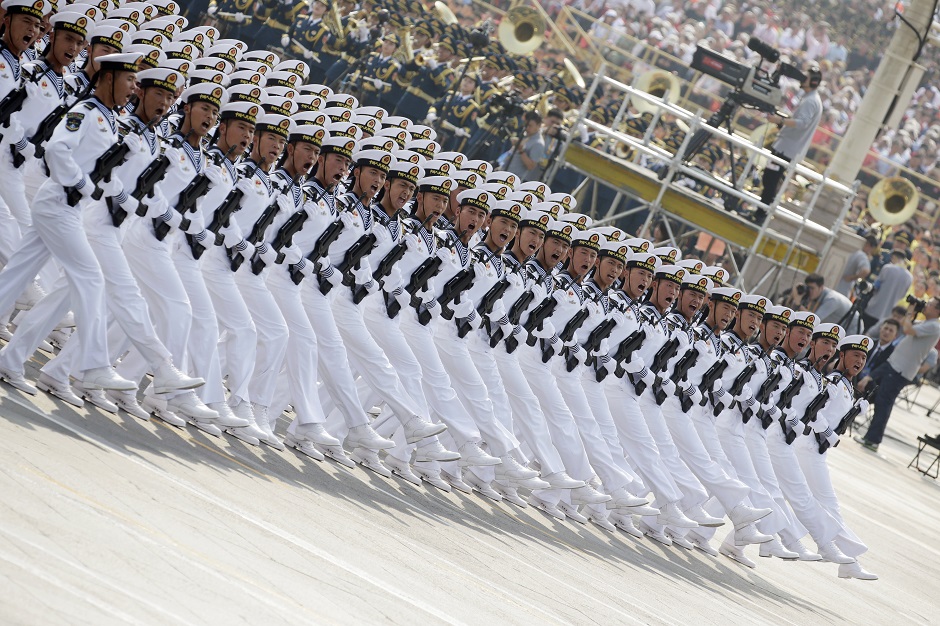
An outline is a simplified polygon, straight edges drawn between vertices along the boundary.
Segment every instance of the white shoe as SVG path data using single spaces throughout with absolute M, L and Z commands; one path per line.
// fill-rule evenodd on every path
M 760 544 L 759 549 L 759 556 L 766 558 L 775 557 L 787 560 L 797 560 L 800 555 L 796 552 L 786 549 L 778 537 L 775 535 L 771 541 Z
M 607 519 L 618 529 L 638 539 L 642 539 L 644 533 L 636 527 L 632 516 L 624 514 L 615 511 L 609 513 Z
M 439 434 L 446 429 L 446 425 L 442 424 L 433 423 L 419 416 L 415 416 L 403 425 L 407 443 L 416 443 L 428 437 Z
M 72 329 L 76 328 L 76 324 L 73 312 L 69 311 L 55 326 L 55 330 Z
M 535 494 L 530 494 L 526 502 L 531 506 L 544 512 L 554 518 L 563 521 L 565 520 L 565 514 L 559 509 L 557 505 L 544 500 Z
M 544 481 L 548 482 L 551 488 L 556 489 L 576 489 L 584 486 L 585 482 L 571 478 L 565 471 L 559 471 L 541 477 Z
M 166 399 L 168 409 L 178 415 L 187 419 L 199 422 L 217 422 L 219 418 L 219 413 L 204 404 L 200 398 L 192 391 L 186 391 L 176 396 L 172 397 Z
M 587 484 L 571 491 L 571 501 L 575 504 L 598 504 L 605 503 L 611 500 L 610 496 L 599 492 L 591 484 Z
M 187 422 L 176 415 L 167 408 L 167 403 L 163 400 L 158 399 L 150 395 L 145 395 L 141 404 L 142 408 L 168 424 L 181 428 L 185 428 Z
M 317 461 L 321 461 L 325 460 L 325 456 L 320 451 L 313 442 L 296 436 L 288 432 L 284 440 L 287 446 L 294 449 L 303 454 Z
M 563 500 L 558 502 L 558 509 L 562 511 L 566 518 L 581 524 L 587 524 L 588 519 L 578 511 L 578 507 L 576 505 L 570 504 Z
M 7 323 L 0 323 L 0 340 L 9 343 L 13 337 L 13 333 L 10 331 Z
M 174 391 L 194 389 L 203 386 L 205 383 L 204 379 L 196 377 L 190 377 L 186 375 L 181 371 L 170 361 L 166 361 L 155 369 L 153 379 L 153 392 L 157 394 L 166 394 Z
M 757 567 L 756 563 L 745 555 L 743 549 L 726 543 L 722 543 L 719 548 L 719 553 L 749 568 L 754 569 Z
M 73 386 L 81 398 L 102 410 L 109 413 L 117 414 L 119 408 L 117 404 L 112 401 L 104 390 L 88 390 L 83 388 L 80 381 L 75 381 Z M 132 395 L 136 402 L 136 392 L 132 391 L 113 391 L 113 393 L 126 393 Z
M 686 538 L 678 534 L 679 533 L 668 527 L 664 529 L 664 534 L 671 539 L 673 545 L 678 546 L 689 551 L 693 550 L 695 546 L 693 542 Z
M 685 511 L 685 516 L 696 523 L 700 526 L 711 527 L 719 527 L 724 525 L 724 520 L 720 518 L 715 517 L 708 514 L 701 505 L 695 505 Z
M 362 448 L 373 450 L 391 449 L 395 446 L 394 442 L 388 439 L 381 437 L 368 423 L 349 429 L 345 442 L 346 446 L 351 449 Z
M 409 464 L 391 455 L 387 455 L 384 460 L 384 464 L 392 471 L 392 473 L 409 482 L 417 486 L 421 486 L 421 480 L 412 472 Z
M 736 528 L 733 532 L 734 544 L 737 548 L 752 544 L 760 544 L 767 543 L 773 540 L 773 536 L 762 533 L 758 531 L 754 523 L 740 528 Z
M 29 310 L 40 300 L 47 294 L 35 281 L 32 281 L 20 296 L 18 296 L 15 302 L 15 309 L 20 310 Z
M 645 498 L 635 496 L 630 494 L 625 488 L 621 487 L 612 491 L 610 495 L 612 499 L 606 503 L 607 509 L 614 509 L 618 508 L 629 509 L 635 507 L 640 507 L 648 504 L 649 500 Z M 644 515 L 656 515 L 660 512 L 657 509 L 655 513 L 650 512 L 638 513 Z
M 666 504 L 660 508 L 660 512 L 657 516 L 657 523 L 666 526 L 671 526 L 679 528 L 698 528 L 699 524 L 685 515 L 674 501 Z
M 853 578 L 861 580 L 878 580 L 878 576 L 863 569 L 857 560 L 852 563 L 846 564 L 840 564 L 838 571 L 838 578 Z
M 500 494 L 501 498 L 514 505 L 520 508 L 527 508 L 527 503 L 518 493 L 516 488 L 506 484 L 502 484 L 497 481 L 492 481 L 491 486 L 496 492 Z
M 833 562 L 842 565 L 847 565 L 855 562 L 855 559 L 844 554 L 836 545 L 834 541 L 832 541 L 827 544 L 818 546 L 818 552 L 823 561 Z
M 6 382 L 10 385 L 22 391 L 31 395 L 37 395 L 38 391 L 37 388 L 27 381 L 24 374 L 21 372 L 12 371 L 5 368 L 0 368 L 0 380 Z
M 495 479 L 507 482 L 517 480 L 523 480 L 538 477 L 538 472 L 534 470 L 527 468 L 518 463 L 515 458 L 508 454 L 499 458 L 501 463 L 494 468 Z
M 376 451 L 372 449 L 357 447 L 351 453 L 354 461 L 385 478 L 391 478 L 391 472 L 382 463 L 379 459 Z
M 481 479 L 471 471 L 463 472 L 463 480 L 475 491 L 483 496 L 499 503 L 502 499 L 499 493 L 494 490 L 489 483 Z
M 672 545 L 672 541 L 665 533 L 653 528 L 641 519 L 638 526 L 639 530 L 643 532 L 644 535 L 663 545 L 671 547 Z
M 616 527 L 608 518 L 605 512 L 600 512 L 590 507 L 586 507 L 585 510 L 586 516 L 590 522 L 608 532 L 616 532 Z
M 451 485 L 442 478 L 440 470 L 434 467 L 431 467 L 424 463 L 416 461 L 412 467 L 413 472 L 423 481 L 441 490 L 449 493 L 452 489 Z
M 820 561 L 824 558 L 816 553 L 809 551 L 799 540 L 794 543 L 783 544 L 789 551 L 797 553 L 800 561 L 807 561 L 809 562 Z
M 233 406 L 230 404 L 233 414 L 237 417 L 248 422 L 248 426 L 225 430 L 228 434 L 250 445 L 257 446 L 261 445 L 260 437 L 264 435 L 255 423 L 254 413 L 249 402 L 244 401 L 240 401 Z
M 736 529 L 744 527 L 755 522 L 772 513 L 772 509 L 766 508 L 753 508 L 742 504 L 738 504 L 728 513 L 728 517 L 732 520 Z
M 322 423 L 311 423 L 313 424 L 298 425 L 296 429 L 296 437 L 310 441 L 315 444 L 326 447 L 335 446 L 341 447 L 341 442 L 326 431 Z
M 243 427 L 249 425 L 249 422 L 236 416 L 229 405 L 225 402 L 210 403 L 208 407 L 218 413 L 219 418 L 213 422 L 223 429 Z
M 102 367 L 86 371 L 82 379 L 82 384 L 83 388 L 88 390 L 101 389 L 108 389 L 134 391 L 138 388 L 136 384 L 119 376 L 112 367 Z
M 285 444 L 274 432 L 269 420 L 268 407 L 256 403 L 252 403 L 252 410 L 254 417 L 254 424 L 248 427 L 250 434 L 257 437 L 260 441 L 273 448 L 279 451 L 285 450 Z
M 314 444 L 317 449 L 326 457 L 350 469 L 354 469 L 356 465 L 354 461 L 347 456 L 345 451 L 341 444 L 337 443 L 336 445 L 332 445 Z
M 123 410 L 130 415 L 139 419 L 146 421 L 150 421 L 150 414 L 141 407 L 134 392 L 126 391 L 112 391 L 105 392 L 109 399 L 113 401 L 118 408 Z
M 513 486 L 517 489 L 526 489 L 531 491 L 538 490 L 550 489 L 551 485 L 537 476 L 525 479 L 504 479 L 505 483 Z
M 83 400 L 74 393 L 69 382 L 65 382 L 57 381 L 44 372 L 40 371 L 36 385 L 39 389 L 48 393 L 74 406 L 81 408 L 84 406 Z
M 489 455 L 475 442 L 465 442 L 458 450 L 460 457 L 457 464 L 461 467 L 474 466 L 490 466 L 499 465 L 501 462 L 499 458 Z
M 415 458 L 416 462 L 425 462 L 434 461 L 441 462 L 456 461 L 461 458 L 459 453 L 448 450 L 441 444 L 439 440 L 434 439 L 431 444 L 422 446 L 422 445 L 417 446 L 415 452 Z
M 440 473 L 443 479 L 449 483 L 453 488 L 463 493 L 470 495 L 472 494 L 472 488 L 463 481 L 462 473 L 459 467 L 457 469 L 457 474 L 452 474 L 442 469 Z
M 691 542 L 694 548 L 710 556 L 717 557 L 719 554 L 718 550 L 712 547 L 708 540 L 697 533 L 693 530 L 689 530 L 685 536 L 686 539 Z
M 71 329 L 55 329 L 47 336 L 46 340 L 53 350 L 49 351 L 57 353 L 62 350 L 71 336 Z

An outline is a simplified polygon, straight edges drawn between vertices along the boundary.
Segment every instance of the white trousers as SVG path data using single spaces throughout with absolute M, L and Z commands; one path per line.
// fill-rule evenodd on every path
M 107 306 L 111 321 L 117 324 L 146 361 L 154 368 L 171 358 L 171 354 L 160 340 L 151 320 L 148 306 L 132 273 L 121 244 L 121 232 L 118 228 L 103 227 L 88 235 L 88 241 L 101 266 L 109 269 L 104 275 L 107 298 Z M 77 335 L 70 339 L 59 353 L 42 367 L 42 371 L 59 381 L 68 381 L 70 374 L 76 373 L 82 338 Z M 109 359 L 113 362 L 116 356 L 112 348 Z
M 267 286 L 263 271 L 261 275 L 252 274 L 249 263 L 245 261 L 235 274 L 235 281 L 250 312 L 256 328 L 257 338 L 255 360 L 249 387 L 249 395 L 252 402 L 265 407 L 271 407 L 275 400 L 278 377 L 286 355 L 289 332 L 287 324 L 273 296 Z M 272 424 L 275 416 L 270 416 Z
M 768 449 L 766 434 L 759 420 L 754 416 L 744 427 L 744 435 L 748 451 L 755 471 L 764 488 L 776 504 L 776 508 L 782 512 L 787 518 L 787 526 L 779 531 L 782 537 L 786 543 L 793 543 L 808 533 L 798 520 L 784 496 L 775 473 Z M 774 428 L 777 424 L 771 424 L 770 428 Z
M 683 495 L 665 464 L 632 390 L 627 390 L 622 380 L 609 376 L 602 386 L 608 404 L 619 441 L 633 467 L 661 504 L 677 503 L 682 499 Z M 699 496 L 704 500 L 708 498 L 704 491 Z
M 827 461 L 828 451 L 820 455 L 815 438 L 812 434 L 808 436 L 798 436 L 794 444 L 797 459 L 809 486 L 816 499 L 822 507 L 839 524 L 839 531 L 835 538 L 836 544 L 842 552 L 848 556 L 856 558 L 868 550 L 863 541 L 850 529 L 842 516 L 835 490 L 832 484 Z
M 71 307 L 74 313 L 77 331 L 83 339 L 78 365 L 79 371 L 108 366 L 105 284 L 101 268 L 85 235 L 80 208 L 67 206 L 65 193 L 62 187 L 48 180 L 37 193 L 33 209 L 33 226 L 24 236 L 15 252 L 0 275 L 0 311 L 12 310 L 17 298 L 50 258 L 57 258 L 64 269 L 63 280 L 47 304 L 39 303 L 19 320 L 18 326 L 23 332 L 15 341 L 27 346 L 26 354 L 31 355 L 33 351 Z M 21 371 L 25 360 L 18 363 L 5 363 L 10 369 Z

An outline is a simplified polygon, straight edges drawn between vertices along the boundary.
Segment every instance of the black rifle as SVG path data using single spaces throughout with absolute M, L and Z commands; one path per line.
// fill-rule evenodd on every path
M 25 85 L 9 92 L 0 102 L 0 122 L 4 128 L 9 128 L 11 116 L 20 111 L 27 97 Z
M 288 217 L 278 230 L 270 246 L 277 254 L 275 261 L 277 263 L 282 262 L 284 257 L 283 248 L 290 246 L 294 235 L 301 230 L 307 219 L 308 215 L 305 210 L 300 209 Z M 258 275 L 262 272 L 266 265 L 265 261 L 256 253 L 253 258 L 251 264 L 251 270 L 253 274 Z
M 477 308 L 478 313 L 484 321 L 487 315 L 492 312 L 496 302 L 502 297 L 509 286 L 509 281 L 504 277 L 497 282 L 486 292 Z M 458 322 L 458 337 L 465 337 L 471 329 L 471 324 L 463 319 Z
M 699 354 L 695 348 L 689 350 L 676 362 L 671 379 L 676 386 L 687 378 L 688 371 L 696 364 Z M 680 394 L 680 404 L 683 412 L 687 412 L 691 408 L 692 404 L 691 399 L 684 394 Z
M 123 142 L 117 142 L 111 146 L 97 159 L 93 170 L 88 175 L 94 186 L 99 182 L 110 180 L 111 172 L 123 163 L 129 151 L 129 146 Z M 81 199 L 81 193 L 75 186 L 66 188 L 67 202 L 72 207 L 77 206 Z M 92 194 L 92 198 L 96 200 L 100 199 L 103 193 L 101 189 L 96 188 Z
M 616 326 L 617 322 L 612 318 L 607 318 L 592 330 L 583 346 L 587 354 L 587 364 L 591 366 L 596 366 L 596 359 L 590 354 L 600 349 L 602 342 L 608 338 Z M 577 365 L 576 359 L 569 358 L 566 363 L 567 371 L 573 371 Z
M 402 225 L 401 239 L 386 255 L 380 262 L 378 266 L 373 272 L 373 279 L 380 284 L 386 277 L 390 275 L 396 263 L 401 260 L 407 251 L 407 244 L 404 231 L 404 226 Z M 368 293 L 367 289 L 361 285 L 356 285 L 353 291 L 353 302 L 357 304 L 363 300 Z M 432 212 L 419 227 L 424 228 L 434 214 Z M 386 298 L 386 308 L 388 308 L 389 302 L 395 301 L 394 297 L 390 299 Z
M 793 398 L 799 393 L 803 386 L 805 381 L 805 377 L 801 376 L 791 381 L 781 394 L 778 405 L 782 412 L 784 412 L 791 407 Z M 786 422 L 785 415 L 782 414 L 778 421 L 784 433 L 788 443 L 791 443 L 795 439 L 796 433 L 789 428 Z
M 207 230 L 214 236 L 214 245 L 222 245 L 223 237 L 218 233 L 221 229 L 230 225 L 231 216 L 241 208 L 241 202 L 244 195 L 243 191 L 237 187 L 233 187 L 228 193 L 222 203 L 215 209 L 212 219 L 207 226 Z M 187 234 L 187 238 L 194 259 L 200 259 L 206 248 L 192 236 Z M 246 179 L 250 180 L 258 169 L 264 165 L 266 158 L 262 158 L 260 163 L 256 164 L 251 173 L 246 175 Z
M 441 316 L 448 320 L 453 319 L 453 312 L 450 308 L 450 304 L 455 301 L 459 302 L 460 294 L 472 285 L 474 278 L 474 271 L 471 265 L 461 270 L 447 281 L 444 286 L 442 293 L 438 301 L 441 306 Z M 426 325 L 430 322 L 431 316 L 430 312 L 426 311 L 419 311 L 418 319 L 422 325 Z
M 365 233 L 348 249 L 342 262 L 336 268 L 343 276 L 342 284 L 352 289 L 356 285 L 352 270 L 359 267 L 362 259 L 370 254 L 377 243 L 377 239 L 374 233 Z M 321 292 L 327 293 L 330 290 L 323 291 L 324 285 L 333 285 L 327 281 L 321 284 Z
M 727 360 L 722 359 L 713 363 L 705 373 L 700 383 L 699 388 L 702 394 L 702 399 L 701 406 L 705 406 L 714 383 L 720 379 L 729 364 Z M 716 407 L 713 414 L 717 417 L 718 411 Z
M 571 342 L 575 335 L 587 319 L 589 315 L 588 309 L 583 307 L 571 317 L 559 336 L 559 340 L 563 343 Z M 542 358 L 542 363 L 547 363 L 555 353 L 551 345 L 547 345 L 543 347 Z
M 651 373 L 658 378 L 659 373 L 663 371 L 668 363 L 675 355 L 678 351 L 679 345 L 679 338 L 673 337 L 661 346 L 654 357 L 653 361 L 649 368 Z M 666 398 L 666 394 L 657 383 L 653 385 L 653 392 L 657 405 L 662 405 Z M 646 387 L 646 383 L 641 380 L 639 381 L 633 381 L 636 394 L 639 396 Z
M 535 295 L 531 289 L 528 289 L 513 303 L 507 315 L 509 323 L 514 327 L 519 324 L 522 315 L 531 303 Z M 495 348 L 498 343 L 503 339 L 504 335 L 501 327 L 494 330 L 490 337 L 490 347 Z
M 41 159 L 45 153 L 44 145 L 51 137 L 55 129 L 59 125 L 70 109 L 86 99 L 95 86 L 95 82 L 91 82 L 78 94 L 77 99 L 70 104 L 61 103 L 39 123 L 35 132 L 29 140 L 34 146 L 34 156 Z M 14 149 L 13 158 L 13 165 L 18 168 L 26 159 Z
M 537 305 L 530 313 L 523 325 L 528 335 L 526 343 L 530 346 L 535 346 L 538 340 L 532 333 L 543 326 L 544 322 L 553 314 L 559 302 L 552 296 L 548 295 L 545 299 Z M 515 338 L 507 338 L 507 352 L 512 353 L 515 349 L 519 342 L 513 341 L 511 346 L 510 340 Z
M 263 212 L 253 226 L 246 240 L 249 243 L 256 247 L 262 241 L 265 233 L 273 222 L 277 214 L 279 207 L 275 199 Z M 237 271 L 243 262 L 245 258 L 241 253 L 233 252 L 230 248 L 228 252 L 231 261 L 230 266 L 233 271 Z
M 413 271 L 405 289 L 412 297 L 411 305 L 418 309 L 420 308 L 421 304 L 416 295 L 420 291 L 425 289 L 429 281 L 439 273 L 442 263 L 442 259 L 436 255 L 427 258 Z M 400 311 L 401 305 L 397 299 L 392 299 L 387 302 L 386 310 L 390 319 L 394 319 Z
M 804 425 L 804 435 L 808 435 L 811 432 L 812 428 L 810 424 L 816 419 L 818 413 L 827 403 L 829 399 L 829 394 L 827 389 L 816 395 L 807 407 L 805 412 L 801 420 Z
M 306 257 L 311 263 L 315 264 L 319 259 L 324 257 L 328 254 L 329 248 L 332 244 L 339 236 L 344 228 L 344 223 L 339 218 L 330 223 L 317 239 L 312 250 Z M 293 282 L 297 285 L 301 283 L 304 277 L 304 272 L 295 266 L 291 266 L 290 273 Z
M 773 373 L 769 375 L 761 385 L 755 400 L 762 406 L 768 403 L 772 394 L 779 385 L 782 378 L 782 366 L 778 366 Z M 759 409 L 758 415 L 759 415 L 763 429 L 767 429 L 771 423 L 770 418 L 766 416 L 762 409 Z M 749 417 L 744 419 L 745 423 L 749 421 Z
M 623 367 L 623 363 L 629 361 L 632 355 L 642 344 L 646 337 L 646 332 L 642 328 L 636 330 L 619 344 L 614 354 L 613 359 L 616 363 L 615 374 L 618 378 L 622 378 L 625 373 Z M 607 369 L 602 369 L 597 371 L 596 380 L 601 383 L 607 376 Z
M 206 175 L 202 173 L 193 178 L 187 186 L 181 191 L 175 208 L 183 217 L 179 226 L 180 230 L 184 230 L 188 228 L 190 224 L 190 220 L 185 217 L 186 214 L 195 212 L 197 200 L 206 193 L 210 185 L 210 181 Z M 162 241 L 169 232 L 171 227 L 169 223 L 158 218 L 153 219 L 155 236 L 158 240 Z
M 833 431 L 839 435 L 844 435 L 849 426 L 853 423 L 861 411 L 860 405 L 856 402 L 852 407 L 840 420 L 837 426 Z M 862 396 L 862 398 L 870 402 L 877 390 L 877 385 L 871 380 Z M 817 439 L 820 454 L 824 453 L 830 446 L 829 442 L 817 433 Z M 837 441 L 834 447 L 838 446 L 839 441 Z

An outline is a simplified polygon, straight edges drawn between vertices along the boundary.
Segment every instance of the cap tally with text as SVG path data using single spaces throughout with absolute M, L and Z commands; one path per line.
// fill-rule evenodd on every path
M 845 332 L 843 328 L 837 324 L 831 323 L 817 323 L 813 329 L 812 339 L 825 338 L 830 339 L 838 344 L 841 340 Z
M 762 321 L 775 321 L 786 325 L 790 324 L 793 312 L 790 308 L 780 305 L 773 305 L 768 302 L 768 305 L 763 316 Z
M 710 293 L 712 301 L 718 303 L 725 303 L 738 308 L 743 292 L 737 288 L 720 286 L 722 287 L 714 287 Z
M 792 326 L 800 326 L 812 331 L 820 318 L 814 313 L 806 311 L 794 311 L 791 315 L 789 325 Z
M 611 241 L 609 239 L 601 242 L 601 246 L 598 255 L 599 258 L 608 257 L 622 262 L 626 264 L 627 255 L 631 252 L 629 246 L 622 242 L 616 241 Z
M 718 286 L 722 286 L 729 279 L 729 274 L 726 269 L 716 266 L 707 266 L 699 273 L 712 279 Z
M 326 138 L 322 140 L 321 149 L 321 154 L 337 154 L 351 159 L 357 147 L 357 142 L 355 138 L 351 137 L 335 136 L 330 130 L 330 137 Z
M 593 220 L 588 215 L 577 213 L 567 213 L 559 218 L 565 222 L 570 223 L 577 229 L 581 231 L 587 230 L 591 225 Z
M 707 296 L 710 290 L 714 287 L 714 283 L 707 277 L 697 275 L 690 272 L 687 272 L 682 282 L 681 287 L 684 290 L 691 290 Z
M 449 197 L 452 190 L 455 186 L 454 182 L 450 177 L 435 175 L 423 177 L 417 181 L 418 191 L 424 193 L 435 193 Z
M 867 355 L 873 346 L 873 341 L 869 336 L 859 334 L 845 336 L 838 344 L 838 350 L 842 351 L 853 350 L 858 350 L 863 352 Z
M 293 126 L 293 121 L 288 117 L 284 115 L 266 113 L 261 115 L 257 118 L 255 131 L 257 135 L 263 132 L 268 132 L 273 133 L 287 139 Z
M 566 243 L 571 243 L 572 236 L 576 230 L 572 224 L 553 218 L 548 224 L 546 232 L 546 238 L 552 237 L 560 240 Z
M 674 264 L 662 264 L 657 269 L 655 273 L 655 279 L 660 280 L 665 280 L 670 281 L 680 286 L 686 274 L 686 270 Z
M 242 121 L 252 125 L 256 124 L 258 115 L 261 114 L 262 110 L 259 105 L 250 102 L 242 101 L 230 102 L 221 107 L 219 114 L 219 121 L 233 120 Z
M 601 241 L 605 238 L 599 232 L 588 230 L 577 232 L 572 236 L 571 247 L 585 247 L 599 252 L 601 248 Z
M 358 167 L 371 167 L 387 174 L 392 166 L 395 165 L 395 158 L 389 151 L 371 148 L 369 149 L 361 149 L 353 155 L 352 159 Z
M 43 0 L 5 0 L 0 6 L 10 15 L 18 14 L 27 15 L 39 19 L 41 19 L 52 10 L 52 4 Z
M 293 128 L 292 128 L 288 138 L 289 143 L 295 144 L 301 142 L 309 143 L 315 146 L 321 146 L 322 142 L 326 135 L 325 129 L 321 125 L 305 124 L 297 124 L 296 121 Z
M 551 189 L 545 183 L 538 181 L 529 181 L 521 183 L 517 187 L 517 191 L 526 191 L 534 193 L 538 197 L 539 201 L 544 201 L 547 195 L 551 193 Z
M 457 199 L 459 205 L 463 206 L 465 205 L 480 209 L 489 213 L 491 204 L 497 200 L 489 191 L 478 189 L 469 189 L 458 194 Z
M 697 259 L 689 258 L 691 259 L 684 259 L 677 262 L 676 264 L 687 269 L 691 274 L 697 275 L 701 273 L 705 266 L 703 262 Z
M 475 189 L 480 179 L 479 175 L 475 172 L 461 169 L 452 173 L 452 177 L 455 181 L 458 187 L 462 187 L 466 189 Z
M 631 238 L 626 240 L 626 243 L 636 252 L 651 252 L 652 247 L 653 247 L 651 242 L 645 239 L 639 238 Z
M 498 200 L 491 206 L 491 219 L 498 217 L 502 217 L 514 221 L 518 223 L 521 220 L 523 212 L 527 209 L 521 204 L 511 200 Z
M 772 304 L 766 297 L 755 294 L 749 294 L 740 298 L 739 309 L 744 310 L 749 310 L 757 312 L 762 316 L 764 315 L 768 306 Z
M 525 227 L 534 228 L 544 233 L 547 232 L 548 226 L 552 218 L 549 214 L 529 209 L 523 213 L 520 222 L 520 229 Z
M 96 60 L 99 64 L 100 71 L 138 72 L 138 64 L 142 58 L 140 54 L 132 53 L 119 53 L 100 56 Z
M 633 250 L 626 258 L 628 268 L 637 268 L 649 271 L 655 273 L 661 262 L 659 258 L 650 252 Z
M 220 108 L 226 99 L 225 94 L 225 89 L 217 84 L 209 83 L 203 83 L 187 88 L 182 94 L 181 101 L 187 104 L 191 104 L 199 102 L 203 102 Z
M 682 257 L 681 252 L 678 248 L 667 246 L 662 247 L 656 247 L 650 251 L 660 257 L 663 262 L 667 264 L 676 264 Z
M 465 160 L 461 168 L 465 170 L 469 170 L 475 172 L 485 180 L 493 167 L 488 162 L 481 160 Z

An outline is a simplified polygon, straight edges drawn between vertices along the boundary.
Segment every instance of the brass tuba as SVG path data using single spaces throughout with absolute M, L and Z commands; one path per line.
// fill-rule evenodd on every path
M 915 213 L 919 200 L 919 194 L 913 183 L 904 177 L 890 177 L 881 180 L 873 186 L 868 195 L 867 208 L 870 215 L 878 222 L 884 225 L 897 225 L 908 221 Z
M 676 103 L 680 93 L 680 81 L 674 74 L 661 70 L 656 69 L 645 72 L 636 78 L 633 88 L 663 99 L 668 94 L 670 102 Z M 656 105 L 641 98 L 632 98 L 631 103 L 634 109 L 641 114 L 647 112 L 656 114 Z
M 542 44 L 545 38 L 546 22 L 539 12 L 535 8 L 528 6 L 517 6 L 510 9 L 500 21 L 497 32 L 498 39 L 508 52 L 519 55 L 526 55 L 532 52 Z
M 342 41 L 347 34 L 343 26 L 338 8 L 338 3 L 334 1 L 329 3 L 329 8 L 323 16 L 322 20 L 324 25 L 327 29 L 337 40 Z

